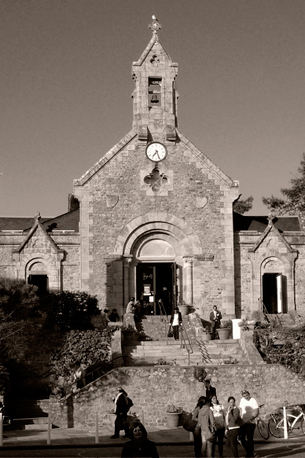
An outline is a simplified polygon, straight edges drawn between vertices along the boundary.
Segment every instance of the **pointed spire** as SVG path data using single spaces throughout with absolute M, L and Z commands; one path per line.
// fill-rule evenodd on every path
M 148 28 L 152 30 L 153 35 L 156 39 L 158 38 L 157 34 L 158 30 L 162 29 L 161 28 L 161 25 L 157 19 L 155 15 L 153 15 L 152 18 L 152 22 L 153 23 L 149 24 Z

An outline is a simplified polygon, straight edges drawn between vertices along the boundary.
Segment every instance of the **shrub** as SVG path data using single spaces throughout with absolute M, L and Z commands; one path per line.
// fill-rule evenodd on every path
M 110 350 L 111 336 L 111 331 L 106 328 L 101 331 L 95 330 L 87 330 L 85 331 L 73 330 L 66 333 L 62 341 L 61 346 L 53 355 L 51 359 L 51 371 L 54 379 L 53 386 L 53 392 L 57 392 L 59 388 L 72 382 L 74 373 L 76 367 L 81 365 L 88 373 L 92 368 L 102 366 L 106 371 L 109 367 L 111 356 Z
M 91 296 L 85 292 L 75 292 L 63 291 L 65 292 L 54 293 L 50 293 L 45 296 L 43 300 L 43 307 L 45 310 L 47 315 L 46 320 L 46 325 L 57 329 L 61 331 L 92 329 L 91 317 L 100 313 L 98 306 L 98 301 L 95 296 Z
M 258 349 L 267 363 L 272 364 L 282 364 L 287 368 L 305 378 L 305 328 L 304 324 L 298 327 L 275 328 L 271 326 L 269 328 L 259 329 L 256 330 L 254 336 L 254 341 Z

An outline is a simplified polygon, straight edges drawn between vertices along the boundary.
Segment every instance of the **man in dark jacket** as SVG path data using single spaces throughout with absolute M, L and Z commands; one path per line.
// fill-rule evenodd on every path
M 220 327 L 220 323 L 222 318 L 222 315 L 220 311 L 219 312 L 216 305 L 213 306 L 213 310 L 210 314 L 211 327 L 212 339 L 215 339 L 216 333 L 216 329 Z
M 211 387 L 210 380 L 205 380 L 204 383 L 205 383 L 206 391 L 206 395 L 207 401 L 210 401 L 214 395 L 215 397 L 216 395 L 216 388 L 212 386 Z
M 120 432 L 123 429 L 125 432 L 125 437 L 128 437 L 128 433 L 129 433 L 128 429 L 127 420 L 127 413 L 130 408 L 126 391 L 122 388 L 118 388 L 118 393 L 115 399 L 114 398 L 116 419 L 115 420 L 115 430 L 114 435 L 110 438 L 119 438 Z

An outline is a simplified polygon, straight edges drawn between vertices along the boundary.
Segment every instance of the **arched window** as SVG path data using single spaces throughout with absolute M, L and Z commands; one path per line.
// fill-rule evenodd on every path
M 141 258 L 174 258 L 175 256 L 175 252 L 171 244 L 170 244 L 166 241 L 159 239 L 148 240 L 145 244 L 143 244 L 140 250 L 139 255 Z

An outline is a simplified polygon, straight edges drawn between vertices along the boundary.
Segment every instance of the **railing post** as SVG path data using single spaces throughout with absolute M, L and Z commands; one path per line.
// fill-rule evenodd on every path
M 0 412 L 0 445 L 2 448 L 3 444 L 3 414 L 4 413 Z
M 288 439 L 288 430 L 286 410 L 286 406 L 284 406 L 283 409 L 284 426 L 284 439 Z
M 95 436 L 95 443 L 98 444 L 99 442 L 99 433 L 98 418 L 98 412 L 96 412 L 96 421 Z
M 51 420 L 49 412 L 48 414 L 48 423 L 47 438 L 47 445 L 50 445 L 51 443 Z

